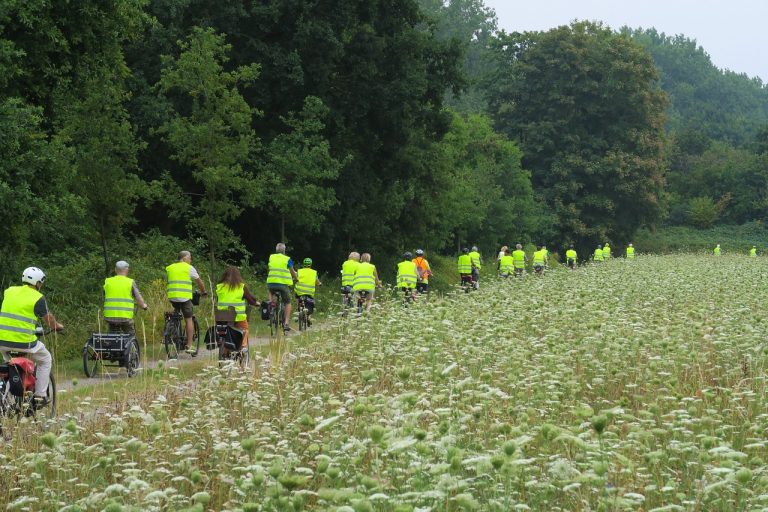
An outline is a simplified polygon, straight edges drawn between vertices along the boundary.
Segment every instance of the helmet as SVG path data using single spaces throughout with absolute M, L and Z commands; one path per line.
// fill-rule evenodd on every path
M 424 250 L 422 249 L 417 249 L 415 252 L 416 255 L 419 256 L 423 256 L 424 254 Z
M 413 258 L 413 254 L 411 252 L 407 251 L 403 254 L 403 259 L 409 260 Z
M 462 252 L 466 254 L 469 253 L 469 249 L 465 247 L 463 249 L 462 247 Z
M 600 244 L 598 244 L 598 248 L 602 248 L 602 245 Z
M 574 244 L 570 244 L 569 248 L 572 249 L 574 248 Z
M 311 266 L 313 262 L 314 261 L 310 258 L 305 258 L 303 261 L 303 265 L 306 266 Z
M 478 247 L 477 246 L 473 246 L 472 249 L 472 251 L 478 251 Z
M 28 267 L 23 271 L 22 276 L 22 282 L 35 286 L 39 283 L 44 282 L 46 276 L 43 271 L 36 267 Z

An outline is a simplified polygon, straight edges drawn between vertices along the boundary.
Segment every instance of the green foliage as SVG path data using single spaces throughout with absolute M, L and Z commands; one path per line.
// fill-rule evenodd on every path
M 664 253 L 684 251 L 702 251 L 709 254 L 717 243 L 720 243 L 724 254 L 735 253 L 746 255 L 753 244 L 762 252 L 768 251 L 768 229 L 761 220 L 740 225 L 720 225 L 707 229 L 695 229 L 690 227 L 676 226 L 671 226 L 659 228 L 653 232 L 645 229 L 640 230 L 635 237 L 634 244 L 639 252 L 650 253 Z
M 717 219 L 719 212 L 717 204 L 709 196 L 703 196 L 690 199 L 688 207 L 688 222 L 695 227 L 700 228 L 708 228 L 712 226 Z
M 509 136 L 519 140 L 524 154 L 523 165 L 531 169 L 534 187 L 557 217 L 556 227 L 560 238 L 593 242 L 609 238 L 620 241 L 629 237 L 639 226 L 657 221 L 662 211 L 660 200 L 663 184 L 663 127 L 665 98 L 658 86 L 658 77 L 650 56 L 627 36 L 619 35 L 599 24 L 579 22 L 543 33 L 501 34 L 495 44 L 496 71 L 486 80 L 490 110 L 497 127 Z
M 257 140 L 251 126 L 252 118 L 257 111 L 249 106 L 240 93 L 238 85 L 251 83 L 258 75 L 258 65 L 242 66 L 233 71 L 224 71 L 230 46 L 224 43 L 224 38 L 211 29 L 195 28 L 188 41 L 178 43 L 183 53 L 176 59 L 167 58 L 159 85 L 160 92 L 178 94 L 175 115 L 161 127 L 161 131 L 174 152 L 173 158 L 189 169 L 194 180 L 202 189 L 198 200 L 192 200 L 188 220 L 191 235 L 200 234 L 206 239 L 212 267 L 215 267 L 216 255 L 236 241 L 235 235 L 228 223 L 237 218 L 246 206 L 253 206 L 261 197 L 261 182 L 253 166 L 253 154 L 257 146 Z

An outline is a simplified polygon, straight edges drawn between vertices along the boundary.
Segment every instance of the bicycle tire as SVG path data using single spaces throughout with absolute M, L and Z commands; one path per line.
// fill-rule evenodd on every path
M 136 340 L 132 339 L 126 358 L 125 365 L 127 373 L 129 378 L 135 376 L 140 363 L 140 348 Z
M 179 355 L 178 344 L 178 338 L 177 334 L 181 327 L 178 319 L 172 316 L 166 323 L 164 334 L 163 341 L 168 359 L 178 359 Z
M 101 362 L 95 349 L 89 342 L 83 349 L 83 367 L 86 377 L 91 378 L 95 377 L 97 374 L 97 370 L 101 363 Z
M 191 357 L 196 357 L 200 350 L 200 330 L 199 323 L 196 317 L 192 316 L 194 328 L 192 342 L 191 346 L 193 347 L 194 351 L 191 355 Z

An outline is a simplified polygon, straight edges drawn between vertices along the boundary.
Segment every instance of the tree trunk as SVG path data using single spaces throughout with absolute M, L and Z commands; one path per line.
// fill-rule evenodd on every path
M 105 267 L 105 277 L 109 277 L 110 273 L 110 267 L 108 253 L 107 241 L 104 220 L 103 215 L 99 219 L 99 231 L 101 240 L 102 250 Z

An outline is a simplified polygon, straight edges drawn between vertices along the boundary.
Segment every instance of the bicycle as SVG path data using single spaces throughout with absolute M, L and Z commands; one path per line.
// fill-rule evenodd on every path
M 349 311 L 353 306 L 353 294 L 351 286 L 344 286 L 341 288 L 342 298 L 342 316 L 346 317 Z
M 280 334 L 285 335 L 285 306 L 280 292 L 276 290 L 277 291 L 269 291 L 272 295 L 272 299 L 270 303 L 270 313 L 269 320 L 271 337 L 275 337 Z
M 37 365 L 30 359 L 26 353 L 9 351 L 10 360 L 0 363 L 0 418 L 14 418 L 18 421 L 23 417 L 31 417 L 36 421 L 41 415 L 43 419 L 51 419 L 56 417 L 57 411 L 57 399 L 55 378 L 52 371 L 49 377 L 49 383 L 46 393 L 47 405 L 40 407 L 34 403 L 34 391 L 37 378 Z M 41 328 L 37 328 L 36 333 L 43 336 L 51 332 L 50 330 L 44 332 Z M 0 424 L 0 433 L 3 428 Z M 46 411 L 48 415 L 42 414 Z
M 462 274 L 460 280 L 460 287 L 465 293 L 469 293 L 474 287 L 474 283 L 473 278 L 471 274 Z
M 163 343 L 168 359 L 178 359 L 180 352 L 186 350 L 186 345 L 187 341 L 186 334 L 186 321 L 180 311 L 165 312 L 165 323 L 163 331 Z M 190 348 L 194 348 L 191 357 L 196 357 L 199 352 L 200 344 L 200 330 L 197 318 L 193 314 L 194 331 Z
M 117 332 L 111 325 L 109 333 L 93 333 L 85 343 L 82 353 L 84 374 L 89 378 L 96 376 L 98 368 L 103 365 L 104 361 L 115 363 L 116 367 L 125 367 L 129 378 L 135 376 L 140 364 L 140 348 L 134 333 Z
M 216 325 L 211 327 L 206 336 L 206 349 L 211 350 L 218 349 L 218 360 L 221 361 L 231 360 L 237 362 L 242 369 L 248 368 L 250 359 L 250 344 L 248 339 L 245 340 L 245 347 L 243 343 L 244 332 L 234 326 L 236 315 L 233 307 L 228 310 L 217 310 L 214 315 Z
M 310 317 L 309 308 L 307 304 L 307 296 L 298 296 L 297 299 L 298 321 L 299 331 L 305 331 L 311 324 L 309 317 Z

